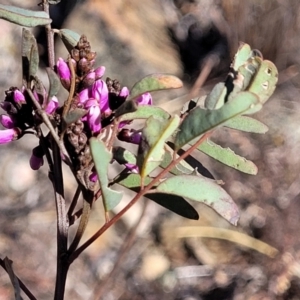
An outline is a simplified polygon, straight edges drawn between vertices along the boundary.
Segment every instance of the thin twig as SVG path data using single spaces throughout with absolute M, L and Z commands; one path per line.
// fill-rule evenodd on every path
M 88 246 L 89 246 L 105 232 L 109 228 L 121 218 L 132 206 L 156 184 L 168 174 L 168 172 L 182 160 L 192 153 L 195 149 L 211 135 L 212 131 L 205 134 L 192 146 L 185 152 L 175 160 L 172 161 L 167 168 L 160 173 L 142 190 L 138 193 L 135 196 L 122 210 L 106 223 L 90 238 L 82 245 L 72 254 L 70 255 L 69 260 L 70 265 Z
M 30 291 L 26 286 L 21 280 L 20 278 L 16 276 L 16 277 L 19 282 L 20 287 L 26 295 L 30 300 L 37 300 L 37 299 Z M 0 264 L 5 271 L 7 271 L 5 265 L 4 261 L 0 258 Z
M 94 192 L 87 189 L 81 185 L 80 185 L 83 197 L 83 206 L 82 213 L 78 227 L 74 238 L 68 250 L 68 255 L 72 254 L 75 250 L 80 242 L 81 239 L 86 228 L 89 218 L 93 201 L 94 196 Z
M 68 97 L 69 98 L 65 101 L 62 114 L 62 117 L 65 117 L 69 111 L 72 103 L 75 91 L 76 80 L 76 76 L 74 68 L 74 66 L 70 57 L 68 59 L 68 64 L 71 74 L 71 80 L 70 89 Z
M 201 88 L 211 72 L 214 67 L 219 63 L 219 59 L 218 56 L 213 54 L 214 55 L 211 55 L 205 60 L 204 65 L 199 75 L 190 92 L 188 96 L 188 100 L 195 98 L 198 95 Z
M 69 223 L 72 216 L 73 212 L 77 204 L 79 196 L 80 196 L 81 190 L 79 186 L 78 186 L 74 195 L 73 199 L 71 203 L 67 214 L 68 215 Z
M 52 31 L 51 24 L 45 26 L 47 38 L 48 59 L 49 68 L 54 69 L 55 62 L 54 43 L 54 32 Z M 49 16 L 49 4 L 47 0 L 43 0 L 43 9 Z
M 47 114 L 42 108 L 38 101 L 35 98 L 32 92 L 28 87 L 26 90 L 31 99 L 33 103 L 36 108 L 36 113 L 41 117 L 45 124 L 48 128 L 53 138 L 57 144 L 59 148 L 65 159 L 64 159 L 69 165 L 71 164 L 71 160 L 67 151 L 64 145 L 63 141 L 61 141 L 52 124 Z

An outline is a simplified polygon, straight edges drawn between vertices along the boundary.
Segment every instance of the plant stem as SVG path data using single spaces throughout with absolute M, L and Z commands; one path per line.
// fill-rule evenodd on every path
M 47 37 L 47 41 L 48 59 L 49 68 L 54 69 L 55 62 L 54 43 L 54 33 L 52 29 L 50 24 L 45 26 L 46 33 Z M 43 9 L 49 16 L 49 5 L 48 0 L 43 0 Z
M 70 265 L 88 246 L 89 246 L 98 238 L 108 229 L 122 217 L 131 207 L 157 183 L 167 175 L 169 171 L 183 159 L 189 155 L 205 140 L 211 135 L 212 131 L 206 133 L 192 146 L 189 149 L 176 159 L 174 160 L 160 173 L 146 186 L 137 193 L 133 199 L 117 214 L 111 219 L 102 226 L 97 232 L 82 245 L 70 255 L 69 260 Z
M 63 300 L 64 296 L 65 286 L 69 265 L 67 261 L 68 232 L 69 224 L 67 217 L 64 197 L 64 193 L 62 167 L 59 148 L 57 147 L 56 143 L 52 142 L 53 155 L 54 167 L 53 182 L 55 193 L 55 199 L 57 215 L 57 269 L 55 291 L 55 300 Z
M 62 169 L 61 151 L 64 156 L 64 158 L 71 166 L 71 161 L 67 151 L 64 146 L 63 142 L 61 142 L 46 113 L 41 108 L 39 104 L 36 100 L 30 89 L 26 89 L 37 109 L 38 114 L 40 115 L 52 134 L 53 139 L 52 143 L 53 161 L 53 174 L 50 175 L 54 186 L 56 210 L 57 214 L 57 268 L 55 289 L 54 296 L 54 300 L 63 300 L 64 296 L 66 280 L 69 267 L 67 259 L 68 233 L 69 224 L 66 212 L 64 193 L 64 187 Z M 54 34 L 50 24 L 45 26 L 47 38 L 48 62 L 50 68 L 54 69 L 55 62 L 54 43 Z M 43 0 L 42 4 L 44 12 L 46 12 L 49 16 L 49 5 L 48 0 Z

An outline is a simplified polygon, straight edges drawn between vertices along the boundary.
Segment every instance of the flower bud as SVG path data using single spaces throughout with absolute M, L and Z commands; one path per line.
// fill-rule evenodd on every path
M 90 95 L 91 93 L 91 89 L 90 87 L 88 88 L 83 89 L 80 93 L 79 91 L 78 97 L 79 95 L 79 103 L 84 104 L 90 97 L 91 99 Z
M 98 100 L 100 107 L 101 111 L 105 113 L 109 108 L 108 97 L 108 89 L 106 83 L 102 80 L 98 79 L 98 81 L 97 79 L 92 87 L 92 92 L 91 97 L 97 100 Z
M 119 93 L 119 97 L 122 97 L 126 99 L 128 97 L 129 93 L 129 89 L 127 87 L 123 87 L 120 91 Z
M 124 165 L 127 166 L 125 167 L 133 173 L 137 173 L 135 174 L 139 173 L 139 169 L 137 165 L 128 163 Z
M 104 75 L 106 68 L 103 66 L 101 66 L 97 68 L 96 67 L 95 72 L 96 80 L 102 78 L 103 74 Z
M 137 100 L 136 99 L 138 105 L 152 105 L 153 103 L 151 94 L 147 92 L 148 93 L 145 93 L 138 97 Z
M 47 114 L 51 114 L 56 110 L 59 105 L 58 100 L 56 96 L 53 96 L 50 100 L 45 110 L 45 111 Z
M 85 74 L 89 72 L 91 69 L 91 65 L 89 61 L 85 58 L 81 58 L 78 63 L 78 69 L 81 74 Z
M 89 180 L 94 183 L 98 180 L 98 176 L 96 172 L 91 172 L 93 173 L 89 176 Z
M 2 125 L 4 127 L 8 129 L 10 129 L 14 127 L 15 127 L 15 123 L 11 117 L 7 115 L 0 115 L 0 122 Z
M 118 135 L 118 139 L 122 141 L 134 144 L 139 144 L 141 139 L 141 132 L 133 130 L 130 130 L 125 128 L 120 131 Z
M 83 81 L 83 85 L 84 87 L 88 87 L 94 84 L 95 80 L 96 80 L 96 76 L 95 72 L 91 71 L 93 72 L 89 72 L 84 78 Z
M 10 129 L 0 130 L 0 144 L 4 144 L 18 139 L 21 135 L 21 133 L 20 129 L 16 128 L 12 128 Z
M 68 91 L 70 87 L 71 77 L 71 73 L 67 63 L 61 58 L 59 58 L 57 64 L 57 71 L 61 81 L 62 84 Z
M 36 146 L 32 151 L 32 155 L 31 155 L 29 163 L 31 168 L 34 170 L 38 170 L 44 163 L 44 162 L 43 158 L 44 154 L 43 150 L 41 146 Z
M 85 108 L 88 109 L 87 120 L 88 125 L 92 133 L 99 133 L 101 129 L 101 112 L 98 101 L 94 99 L 89 99 L 85 104 Z
M 21 105 L 26 104 L 26 102 L 25 97 L 23 93 L 17 89 L 13 92 L 13 99 L 15 103 L 19 106 L 23 106 Z

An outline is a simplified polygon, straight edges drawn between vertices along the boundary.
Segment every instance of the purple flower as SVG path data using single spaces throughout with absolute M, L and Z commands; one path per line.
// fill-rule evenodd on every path
M 59 105 L 58 100 L 56 96 L 53 96 L 50 100 L 45 110 L 47 114 L 51 114 L 56 110 Z
M 91 98 L 98 100 L 100 107 L 101 111 L 105 113 L 108 109 L 109 111 L 108 92 L 108 88 L 106 84 L 103 80 L 99 79 L 98 80 L 97 79 L 92 87 L 91 96 Z
M 95 99 L 90 99 L 85 103 L 85 107 L 88 111 L 88 113 L 86 117 L 87 121 L 89 127 L 93 133 L 99 133 L 101 129 L 101 109 L 100 109 L 98 101 Z
M 70 70 L 67 63 L 61 58 L 59 58 L 57 64 L 57 71 L 60 78 L 62 84 L 67 90 L 70 88 L 71 74 Z
M 19 138 L 21 134 L 20 130 L 17 128 L 12 128 L 10 129 L 0 130 L 0 144 L 4 144 L 15 140 Z
M 126 168 L 133 173 L 139 173 L 139 169 L 137 165 L 128 163 L 124 165 L 126 166 Z
M 84 77 L 83 81 L 83 85 L 84 87 L 88 87 L 94 84 L 94 83 L 96 79 L 96 75 L 94 71 L 91 72 L 90 72 Z
M 108 99 L 108 89 L 106 84 L 103 80 L 99 79 L 97 80 L 96 80 L 94 84 L 91 86 L 82 90 L 79 94 L 79 102 L 83 104 L 85 104 L 87 100 L 91 99 L 95 99 L 98 101 L 100 108 L 101 112 L 105 113 L 109 111 L 110 111 Z
M 90 98 L 89 95 L 91 94 L 90 90 L 91 90 L 90 86 L 89 88 L 86 88 L 81 91 L 78 95 L 79 95 L 79 101 L 82 105 L 83 104 Z
M 21 106 L 22 104 L 26 104 L 26 102 L 24 94 L 20 91 L 16 89 L 14 92 L 13 97 L 14 100 L 16 104 L 20 105 Z
M 92 173 L 89 177 L 89 180 L 94 183 L 98 180 L 98 176 L 96 172 L 95 171 L 93 172 Z
M 119 97 L 127 98 L 129 94 L 129 89 L 127 87 L 123 87 L 120 91 L 119 93 Z
M 118 137 L 119 140 L 134 144 L 139 144 L 141 139 L 141 132 L 133 129 L 130 130 L 125 128 L 126 129 L 123 129 L 119 132 Z
M 136 99 L 138 105 L 152 105 L 153 103 L 152 97 L 150 93 L 148 92 L 146 93 L 145 93 L 138 97 L 137 100 Z
M 30 163 L 30 167 L 34 170 L 38 170 L 44 163 L 44 158 L 43 160 L 44 153 L 43 149 L 40 145 L 34 148 L 33 148 L 31 157 L 29 163 Z
M 44 161 L 43 157 L 41 157 L 35 156 L 32 152 L 32 155 L 31 155 L 29 163 L 30 163 L 30 167 L 34 170 L 38 170 L 42 165 L 43 167 Z
M 103 74 L 104 76 L 105 70 L 106 68 L 103 66 L 99 66 L 101 67 L 96 68 L 94 72 L 95 72 L 96 80 L 102 78 Z
M 4 127 L 8 129 L 13 129 L 11 128 L 15 127 L 15 123 L 11 117 L 7 115 L 0 115 L 0 122 Z

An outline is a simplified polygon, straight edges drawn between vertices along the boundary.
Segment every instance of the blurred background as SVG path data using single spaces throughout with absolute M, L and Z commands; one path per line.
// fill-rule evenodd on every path
M 245 175 L 211 160 L 203 155 L 198 157 L 206 168 L 225 183 L 224 187 L 239 206 L 241 217 L 237 227 L 233 227 L 204 205 L 193 203 L 200 215 L 199 221 L 191 221 L 176 215 L 153 203 L 146 205 L 143 199 L 71 265 L 66 288 L 66 299 L 120 299 L 124 300 L 157 299 L 199 300 L 222 299 L 244 300 L 300 299 L 300 196 L 299 154 L 300 146 L 300 105 L 299 98 L 300 78 L 299 71 L 300 49 L 300 3 L 296 0 L 251 0 L 247 1 L 229 0 L 157 0 L 149 1 L 127 0 L 62 0 L 60 4 L 52 7 L 53 28 L 69 28 L 87 36 L 97 56 L 96 65 L 105 65 L 105 76 L 118 79 L 122 85 L 130 87 L 140 78 L 151 73 L 162 72 L 177 75 L 184 81 L 184 88 L 166 93 L 158 92 L 153 94 L 155 103 L 173 112 L 180 110 L 210 58 L 214 58 L 207 82 L 196 94 L 208 93 L 213 83 L 224 80 L 232 58 L 240 40 L 263 52 L 265 59 L 272 60 L 280 70 L 278 89 L 261 111 L 254 116 L 267 125 L 270 130 L 264 135 L 248 134 L 226 129 L 216 130 L 212 139 L 253 161 L 258 167 L 258 176 Z M 47 176 L 47 166 L 36 172 L 31 170 L 28 163 L 32 148 L 38 144 L 35 136 L 27 136 L 20 140 L 0 147 L 0 258 L 8 256 L 13 262 L 15 272 L 38 299 L 53 299 L 56 262 L 56 222 L 52 188 Z M 11 86 L 21 87 L 21 28 L 0 19 L 0 95 L 4 101 L 5 91 Z M 104 222 L 101 203 L 96 203 L 85 237 L 91 236 Z M 0 300 L 13 299 L 13 292 L 7 273 L 0 268 Z M 45 84 L 47 80 L 42 68 L 47 60 L 42 29 L 38 28 L 33 31 L 37 37 L 42 57 L 40 75 Z M 38 1 L 2 0 L 3 3 L 37 10 Z M 70 200 L 74 192 L 75 182 L 66 170 L 66 197 Z M 57 57 L 67 58 L 67 50 L 57 41 Z M 135 225 L 144 209 L 144 215 L 137 228 Z M 62 103 L 66 95 L 62 92 L 60 97 Z

